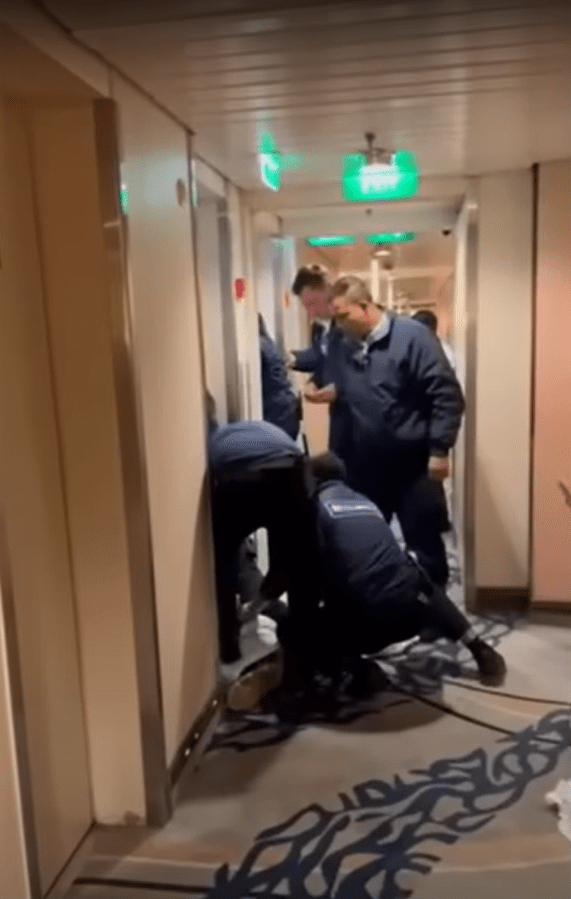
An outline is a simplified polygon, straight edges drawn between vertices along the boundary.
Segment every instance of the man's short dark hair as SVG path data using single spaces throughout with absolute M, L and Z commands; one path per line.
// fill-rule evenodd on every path
M 311 473 L 317 484 L 333 480 L 345 481 L 347 474 L 344 462 L 333 452 L 329 451 L 310 457 L 309 461 Z
M 299 297 L 305 288 L 310 288 L 316 290 L 324 289 L 327 283 L 326 279 L 326 275 L 323 269 L 316 265 L 311 266 L 304 266 L 299 269 L 294 280 L 292 287 L 292 293 Z
M 437 316 L 430 310 L 427 309 L 423 310 L 419 310 L 411 317 L 416 321 L 426 326 L 435 334 L 437 333 L 438 323 Z

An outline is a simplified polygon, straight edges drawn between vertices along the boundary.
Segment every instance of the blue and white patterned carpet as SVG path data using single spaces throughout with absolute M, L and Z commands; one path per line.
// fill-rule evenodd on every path
M 507 899 L 568 899 L 571 894 L 571 853 L 543 796 L 561 778 L 571 778 L 571 718 L 569 680 L 571 665 L 571 628 L 535 624 L 508 614 L 472 619 L 481 634 L 503 650 L 509 666 L 507 682 L 500 691 L 480 687 L 467 651 L 443 641 L 429 645 L 419 643 L 387 650 L 381 662 L 393 685 L 376 703 L 345 709 L 335 722 L 314 722 L 295 728 L 259 714 L 227 714 L 198 768 L 184 772 L 172 821 L 160 831 L 127 836 L 124 831 L 99 831 L 94 834 L 93 853 L 69 896 L 138 897 L 207 896 L 211 899 L 279 899 L 287 896 L 306 899 L 479 899 L 487 893 Z M 450 546 L 454 580 L 452 595 L 461 600 L 459 567 Z

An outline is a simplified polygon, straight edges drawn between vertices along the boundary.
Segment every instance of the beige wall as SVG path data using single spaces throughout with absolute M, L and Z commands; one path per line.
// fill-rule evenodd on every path
M 533 505 L 533 601 L 571 601 L 571 509 L 566 505 L 559 481 L 571 490 L 571 358 L 570 345 L 571 321 L 571 161 L 540 165 L 538 202 L 536 328 L 535 427 Z
M 32 185 L 32 164 L 29 136 L 19 107 L 2 106 L 0 124 L 0 242 L 2 249 L 0 280 L 0 490 L 5 505 L 13 570 L 16 619 L 21 663 L 31 777 L 42 887 L 46 889 L 89 827 L 92 814 L 72 574 L 50 354 Z
M 89 741 L 94 811 L 97 821 L 108 824 L 145 818 L 140 715 L 135 656 L 134 631 L 111 345 L 110 308 L 104 252 L 92 104 L 36 112 L 33 118 L 38 209 L 46 298 L 60 426 L 82 661 L 83 683 Z
M 3 616 L 0 614 L 0 845 L 2 849 L 2 863 L 0 867 L 0 899 L 30 899 L 30 885 L 28 875 L 28 861 L 25 842 L 20 789 L 20 773 L 16 747 L 10 678 L 8 663 L 8 648 Z
M 132 88 L 118 79 L 114 84 L 114 95 L 119 104 L 123 148 L 123 178 L 129 189 L 128 239 L 132 289 L 134 344 L 140 382 L 149 485 L 159 647 L 167 757 L 169 762 L 214 688 L 216 673 L 216 634 L 207 491 L 203 396 L 189 204 L 177 205 L 176 182 L 180 178 L 188 190 L 187 138 L 182 128 L 153 107 Z
M 478 313 L 477 317 L 475 522 L 476 536 L 476 582 L 478 587 L 527 588 L 529 580 L 529 513 L 532 293 L 532 171 L 522 171 L 479 178 Z

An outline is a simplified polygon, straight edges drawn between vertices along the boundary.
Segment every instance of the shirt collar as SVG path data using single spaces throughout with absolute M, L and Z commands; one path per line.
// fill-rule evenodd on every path
M 391 327 L 391 317 L 387 312 L 383 310 L 381 317 L 375 327 L 366 337 L 363 342 L 367 348 L 368 348 L 388 335 Z

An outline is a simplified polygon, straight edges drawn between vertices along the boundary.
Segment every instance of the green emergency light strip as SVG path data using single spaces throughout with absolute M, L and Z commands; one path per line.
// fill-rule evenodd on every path
M 408 151 L 398 151 L 393 154 L 391 164 L 377 163 L 369 164 L 367 158 L 363 153 L 351 154 L 344 157 L 341 184 L 343 196 L 348 202 L 363 202 L 404 199 L 414 196 L 419 190 L 419 171 L 415 155 Z
M 356 237 L 347 235 L 339 235 L 335 236 L 327 236 L 311 237 L 306 239 L 308 245 L 313 247 L 330 246 L 345 246 L 354 244 L 356 241 Z
M 393 233 L 388 233 L 372 234 L 366 235 L 365 240 L 371 244 L 388 244 L 409 242 L 415 240 L 416 234 L 412 232 L 395 232 Z

